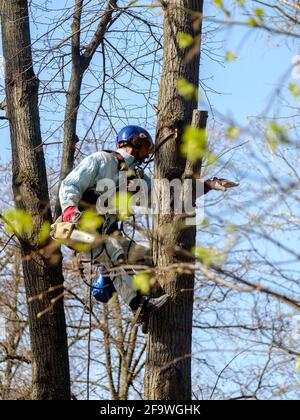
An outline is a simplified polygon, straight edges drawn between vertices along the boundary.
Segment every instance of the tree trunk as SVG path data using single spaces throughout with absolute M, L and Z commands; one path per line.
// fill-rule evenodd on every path
M 161 286 L 171 297 L 171 301 L 156 314 L 150 318 L 145 381 L 145 398 L 157 400 L 186 400 L 191 399 L 191 356 L 194 274 L 181 274 L 167 268 L 170 264 L 184 262 L 193 262 L 193 258 L 186 256 L 186 251 L 190 252 L 195 243 L 195 228 L 182 228 L 183 217 L 174 214 L 174 206 L 168 215 L 160 214 L 154 217 L 154 237 L 153 250 L 154 258 L 159 274 L 158 278 Z M 200 40 L 203 4 L 202 0 L 169 0 L 164 7 L 164 59 L 158 109 L 157 142 L 159 149 L 155 157 L 155 179 L 183 180 L 189 166 L 180 151 L 181 139 L 184 126 L 192 122 L 193 111 L 197 106 L 197 99 L 186 101 L 177 93 L 177 79 L 185 79 L 197 87 L 199 83 L 200 51 Z M 194 36 L 194 46 L 187 52 L 178 47 L 177 35 L 180 31 Z M 160 208 L 164 208 L 167 197 L 166 192 L 162 186 L 157 192 Z M 168 140 L 164 141 L 169 136 Z
M 38 234 L 44 222 L 51 222 L 51 217 L 46 170 L 41 137 L 38 104 L 38 80 L 33 72 L 32 55 L 27 0 L 0 1 L 3 49 L 5 61 L 7 111 L 10 124 L 12 151 L 13 179 L 13 189 L 16 206 L 31 214 L 33 219 L 33 228 L 30 234 L 20 240 L 22 260 L 26 292 L 29 303 L 28 309 L 29 317 L 33 373 L 33 383 L 32 398 L 46 400 L 63 400 L 70 399 L 70 382 L 66 326 L 62 294 L 63 290 L 63 280 L 61 261 L 61 255 L 57 254 L 50 259 L 45 256 L 40 248 L 38 241 Z M 58 301 L 53 305 L 53 299 Z

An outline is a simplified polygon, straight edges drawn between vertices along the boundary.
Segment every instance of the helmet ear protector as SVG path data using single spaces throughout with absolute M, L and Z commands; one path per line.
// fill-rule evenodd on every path
M 153 153 L 154 149 L 154 145 L 151 139 L 150 139 L 143 133 L 138 134 L 140 135 L 134 135 L 128 139 L 129 140 L 122 142 L 121 140 L 117 145 L 117 149 L 121 148 L 125 146 L 131 146 L 136 152 L 141 148 L 143 144 L 147 144 L 147 145 L 149 149 L 149 154 Z

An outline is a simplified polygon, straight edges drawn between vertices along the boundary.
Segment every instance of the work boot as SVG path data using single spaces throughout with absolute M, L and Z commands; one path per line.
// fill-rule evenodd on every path
M 148 335 L 149 327 L 149 319 L 145 320 L 142 323 L 141 327 L 142 333 L 146 335 L 147 333 Z
M 152 298 L 150 297 L 146 298 L 146 300 L 143 305 L 143 311 L 141 317 L 141 329 L 143 334 L 148 334 L 149 324 L 149 315 L 156 311 L 156 310 L 160 308 L 169 300 L 170 296 L 166 294 L 165 294 L 157 298 Z
M 132 324 L 133 325 L 137 323 L 142 325 L 142 332 L 147 335 L 148 332 L 149 316 L 164 305 L 168 301 L 170 297 L 169 295 L 165 294 L 157 298 L 141 296 L 139 292 L 136 297 L 131 301 L 129 305 L 135 315 Z
M 170 297 L 168 294 L 165 294 L 161 296 L 156 298 L 152 297 L 147 297 L 144 303 L 143 307 L 143 311 L 144 315 L 149 315 L 153 313 L 155 311 L 160 308 L 168 301 Z

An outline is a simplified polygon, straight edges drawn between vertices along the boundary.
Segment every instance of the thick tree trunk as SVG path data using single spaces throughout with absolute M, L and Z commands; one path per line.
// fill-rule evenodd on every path
M 63 291 L 63 280 L 61 261 L 61 255 L 52 256 L 51 260 L 43 256 L 38 244 L 38 234 L 44 222 L 51 222 L 51 214 L 49 200 L 47 178 L 41 137 L 38 104 L 38 81 L 33 70 L 30 32 L 27 0 L 1 0 L 0 4 L 1 8 L 2 39 L 5 62 L 7 108 L 10 125 L 12 152 L 13 178 L 13 189 L 16 206 L 31 214 L 33 218 L 33 229 L 31 234 L 21 239 L 21 250 L 26 292 L 29 303 L 28 307 L 32 356 L 33 376 L 33 386 L 32 399 L 38 399 L 49 400 L 70 399 L 70 383 L 67 338 L 63 299 L 59 297 Z M 43 317 L 37 315 L 45 311 Z M 54 305 L 52 299 L 58 299 Z
M 146 367 L 145 386 L 145 398 L 159 400 L 186 400 L 191 399 L 191 353 L 194 274 L 181 274 L 167 268 L 174 262 L 192 262 L 193 258 L 186 258 L 183 254 L 190 251 L 195 243 L 195 228 L 182 229 L 182 217 L 174 214 L 173 208 L 169 215 L 160 214 L 154 218 L 154 259 L 160 274 L 157 278 L 165 292 L 171 295 L 171 301 L 150 319 Z M 201 16 L 204 1 L 198 0 L 171 0 L 165 2 L 164 15 L 164 59 L 158 109 L 157 143 L 158 147 L 167 136 L 171 137 L 161 145 L 155 158 L 155 179 L 184 179 L 188 166 L 180 151 L 180 147 L 183 128 L 186 124 L 191 124 L 193 111 L 197 106 L 197 99 L 186 101 L 178 95 L 177 86 L 178 79 L 184 79 L 198 87 L 199 83 Z M 176 39 L 178 32 L 190 33 L 195 39 L 194 51 L 187 56 L 187 52 L 180 49 Z M 164 209 L 168 195 L 162 186 L 158 192 L 158 204 Z

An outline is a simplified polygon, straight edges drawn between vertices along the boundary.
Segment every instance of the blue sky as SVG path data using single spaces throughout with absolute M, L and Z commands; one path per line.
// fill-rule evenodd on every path
M 216 31 L 213 41 L 224 47 L 219 50 L 220 56 L 228 51 L 235 53 L 236 61 L 220 64 L 216 63 L 204 55 L 202 57 L 201 77 L 205 79 L 212 78 L 208 82 L 211 88 L 224 95 L 210 95 L 211 102 L 215 109 L 224 115 L 233 117 L 238 124 L 245 125 L 248 121 L 247 116 L 258 116 L 264 109 L 275 89 L 281 84 L 283 76 L 291 73 L 292 59 L 298 52 L 297 48 L 282 40 L 282 37 L 271 35 L 264 31 L 238 26 Z M 206 12 L 207 16 L 216 15 L 215 10 L 208 6 Z M 288 84 L 289 78 L 285 78 L 285 83 Z M 244 20 L 242 16 L 237 17 Z

